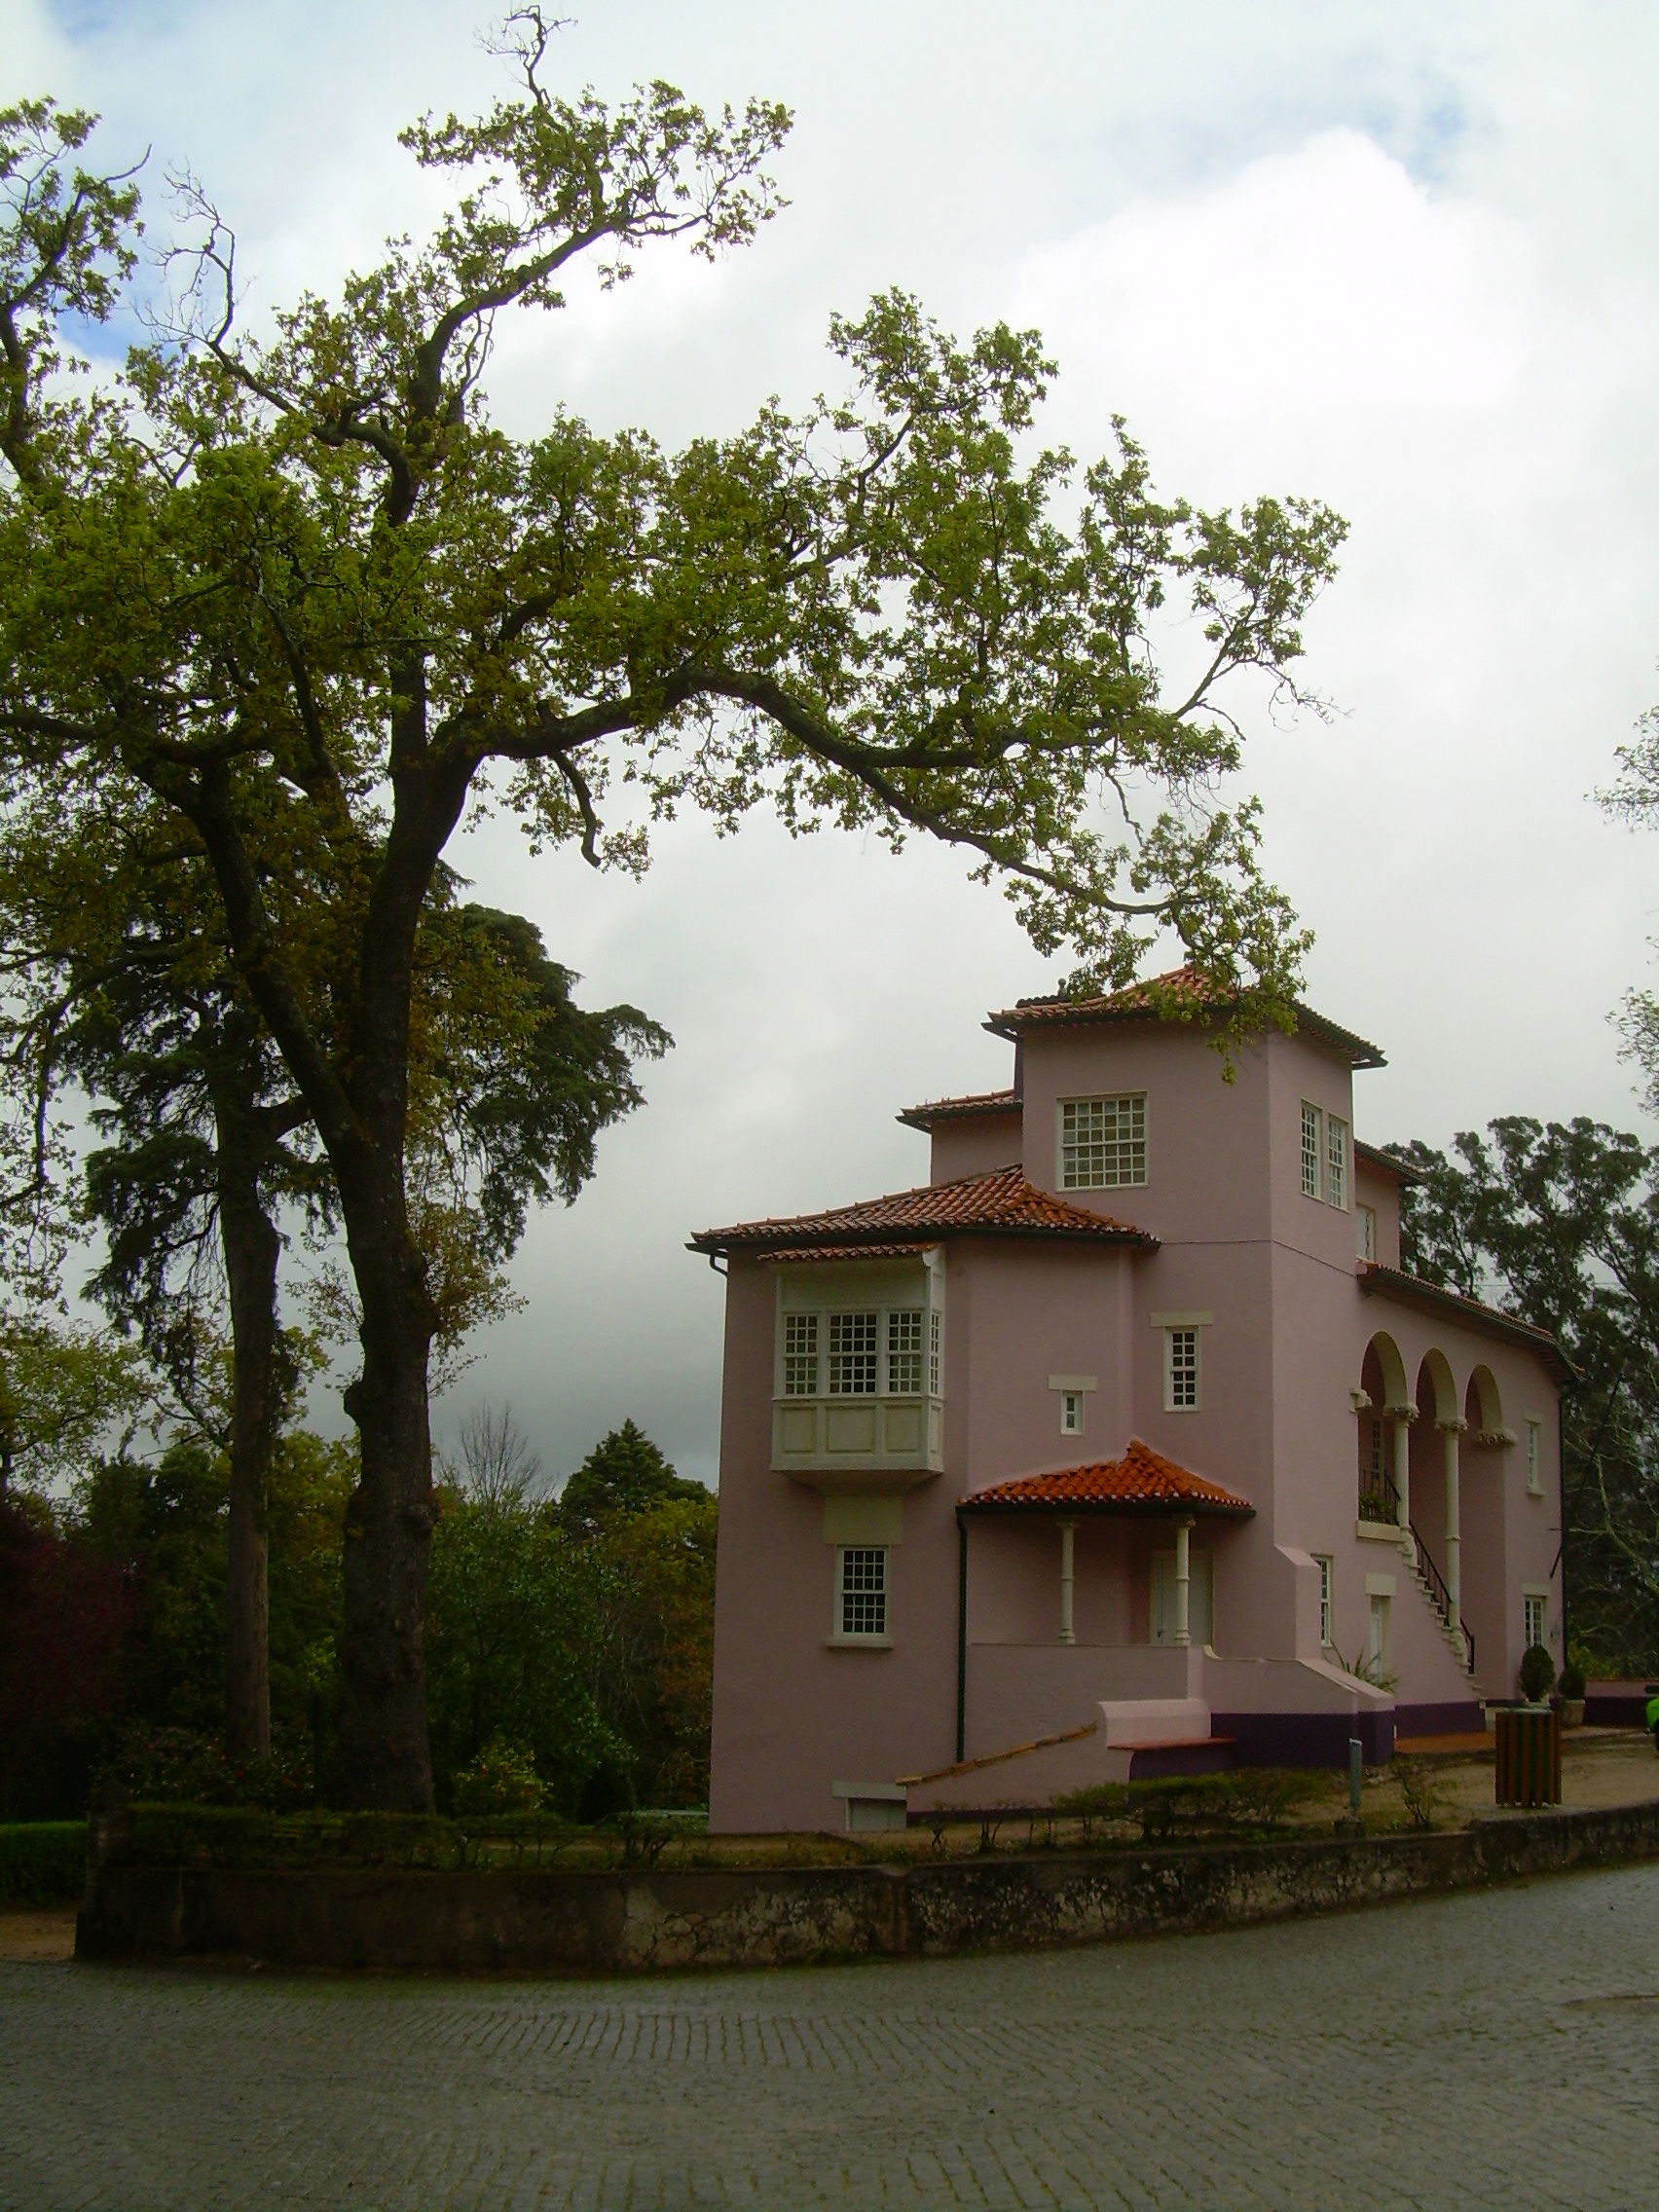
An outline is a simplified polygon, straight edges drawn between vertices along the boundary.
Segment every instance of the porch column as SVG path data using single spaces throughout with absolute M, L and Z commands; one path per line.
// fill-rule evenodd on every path
M 1461 1648 L 1462 1637 L 1460 1618 L 1460 1438 L 1468 1424 L 1460 1418 L 1436 1422 L 1443 1437 L 1446 1525 L 1446 1551 L 1445 1573 L 1452 1616 L 1450 1624 Z
M 1190 1556 L 1189 1537 L 1194 1522 L 1191 1516 L 1177 1518 L 1174 1523 L 1175 1538 L 1173 1588 L 1174 1602 L 1174 1643 L 1184 1647 L 1190 1645 Z
M 1411 1522 L 1410 1497 L 1410 1425 L 1418 1417 L 1417 1406 L 1408 1403 L 1384 1406 L 1384 1416 L 1391 1421 L 1392 1455 L 1392 1476 L 1396 1498 L 1397 1524 L 1403 1530 L 1409 1530 Z
M 1061 1543 L 1060 1564 L 1060 1642 L 1067 1644 L 1075 1643 L 1073 1613 L 1074 1590 L 1074 1553 L 1075 1522 L 1063 1520 L 1058 1524 Z

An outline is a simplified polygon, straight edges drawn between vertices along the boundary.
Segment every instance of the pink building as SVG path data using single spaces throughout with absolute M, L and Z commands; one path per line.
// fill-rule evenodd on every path
M 1181 972 L 1195 1019 L 1161 1019 L 1136 990 L 1094 1001 L 1026 1001 L 986 1023 L 1015 1048 L 1011 1089 L 908 1108 L 899 1119 L 932 1138 L 930 1182 L 864 1204 L 704 1232 L 692 1243 L 728 1266 L 711 1817 L 717 1830 L 879 1828 L 932 1806 L 1038 1805 L 1088 1782 L 1236 1763 L 1343 1763 L 1356 1735 L 1371 1761 L 1389 1756 L 1395 1735 L 1480 1728 L 1483 1700 L 1513 1697 L 1522 1649 L 1541 1640 L 1561 1658 L 1558 1390 L 1568 1371 L 1552 1341 L 1529 1325 L 1408 1276 L 1399 1270 L 1400 1163 L 1353 1138 L 1352 1073 L 1383 1063 L 1375 1047 L 1304 1008 L 1294 1036 L 1272 1030 L 1242 1049 L 1227 1083 L 1198 976 Z

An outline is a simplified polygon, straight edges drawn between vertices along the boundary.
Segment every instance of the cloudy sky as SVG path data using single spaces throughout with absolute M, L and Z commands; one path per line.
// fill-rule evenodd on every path
M 1334 719 L 1252 730 L 1247 782 L 1267 802 L 1269 863 L 1315 933 L 1309 998 L 1385 1048 L 1388 1069 L 1360 1078 L 1360 1133 L 1437 1140 L 1504 1111 L 1642 1124 L 1607 1015 L 1627 987 L 1649 977 L 1659 853 L 1590 803 L 1638 715 L 1659 696 L 1659 139 L 1652 128 L 1659 11 L 1640 0 L 572 0 L 558 70 L 613 96 L 642 77 L 668 77 L 707 103 L 757 92 L 791 104 L 797 124 L 777 170 L 793 205 L 753 249 L 712 270 L 667 252 L 627 288 L 514 333 L 500 349 L 492 400 L 508 424 L 531 431 L 561 402 L 607 427 L 638 422 L 666 441 L 738 427 L 770 391 L 798 402 L 826 382 L 826 319 L 899 282 L 958 330 L 1000 317 L 1041 328 L 1060 365 L 1045 433 L 1090 457 L 1124 412 L 1166 490 L 1213 505 L 1271 491 L 1318 496 L 1352 523 L 1342 573 L 1308 624 L 1307 678 L 1336 704 Z M 631 1414 L 689 1471 L 714 1476 L 720 1287 L 682 1237 L 707 1223 L 846 1201 L 925 1178 L 925 1142 L 890 1119 L 906 1101 L 1006 1081 L 1008 1050 L 979 1029 L 984 1010 L 1051 983 L 997 894 L 970 887 L 951 856 L 825 836 L 794 845 L 760 821 L 723 844 L 693 822 L 670 830 L 643 886 L 528 855 L 510 829 L 486 828 L 458 856 L 486 899 L 532 914 L 596 1004 L 627 998 L 669 1025 L 679 1048 L 649 1078 L 649 1108 L 607 1141 L 595 1188 L 533 1229 L 516 1272 L 527 1302 L 439 1409 L 444 1431 L 477 1399 L 508 1400 L 555 1473 Z M 103 112 L 107 155 L 195 168 L 236 226 L 256 304 L 331 281 L 434 204 L 393 136 L 421 109 L 487 101 L 496 74 L 458 0 L 0 0 L 0 98 L 47 90 Z

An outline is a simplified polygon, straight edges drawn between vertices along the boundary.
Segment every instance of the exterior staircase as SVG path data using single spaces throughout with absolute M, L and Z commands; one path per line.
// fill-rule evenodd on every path
M 1400 1547 L 1419 1587 L 1437 1619 L 1448 1645 L 1477 1695 L 1475 1640 L 1466 1623 L 1455 1609 L 1447 1584 L 1415 1523 L 1400 1529 Z M 1391 1477 L 1385 1470 L 1371 1470 L 1361 1491 L 1360 1511 L 1361 1520 L 1398 1522 L 1399 1495 Z

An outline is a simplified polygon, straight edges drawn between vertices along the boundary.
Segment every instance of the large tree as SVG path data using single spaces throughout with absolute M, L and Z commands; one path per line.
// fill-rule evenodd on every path
M 1648 1672 L 1659 1666 L 1659 1150 L 1585 1117 L 1558 1124 L 1505 1116 L 1483 1132 L 1461 1132 L 1445 1154 L 1418 1141 L 1393 1148 L 1425 1177 L 1404 1195 L 1402 1247 L 1406 1269 L 1468 1296 L 1494 1303 L 1552 1332 L 1580 1374 L 1564 1406 L 1564 1545 L 1570 1628 L 1607 1667 Z
M 502 314 L 557 308 L 581 265 L 613 283 L 645 246 L 676 239 L 705 256 L 744 243 L 778 204 L 764 169 L 789 122 L 772 104 L 708 115 L 661 83 L 615 106 L 548 90 L 543 18 L 527 9 L 511 24 L 517 89 L 477 122 L 426 118 L 402 138 L 421 166 L 458 179 L 458 199 L 423 246 L 395 240 L 378 265 L 244 330 L 230 231 L 200 189 L 186 190 L 174 327 L 96 387 L 65 380 L 67 333 L 127 297 L 134 191 L 78 164 L 91 122 L 34 103 L 0 124 L 0 753 L 12 780 L 50 786 L 65 808 L 123 783 L 159 798 L 211 872 L 233 960 L 328 1154 L 360 1309 L 361 1371 L 347 1394 L 363 1459 L 346 1533 L 343 1735 L 348 1768 L 364 1802 L 423 1807 L 431 1795 L 423 1691 L 424 1581 L 432 1516 L 426 1368 L 436 1313 L 407 1198 L 412 1020 L 421 919 L 444 848 L 475 797 L 510 806 L 541 845 L 572 842 L 593 865 L 643 866 L 644 818 L 696 805 L 727 828 L 763 799 L 796 831 L 821 823 L 942 837 L 1006 885 L 1040 949 L 1073 948 L 1088 980 L 1124 979 L 1161 928 L 1238 993 L 1241 1022 L 1285 1009 L 1304 940 L 1259 868 L 1257 810 L 1217 797 L 1241 750 L 1225 686 L 1240 673 L 1291 691 L 1302 614 L 1331 568 L 1342 526 L 1317 505 L 1265 498 L 1231 514 L 1159 500 L 1131 439 L 1084 471 L 1029 435 L 1050 370 L 1037 336 L 998 325 L 958 346 L 897 292 L 830 329 L 842 393 L 793 414 L 770 402 L 743 433 L 667 453 L 642 432 L 603 436 L 561 410 L 539 437 L 512 438 L 490 419 L 483 384 Z M 1166 687 L 1148 638 L 1165 601 L 1196 614 L 1192 679 Z

